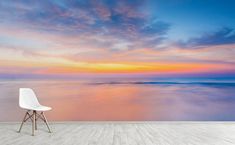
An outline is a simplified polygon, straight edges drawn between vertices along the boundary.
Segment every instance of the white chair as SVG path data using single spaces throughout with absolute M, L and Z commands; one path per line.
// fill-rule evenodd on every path
M 27 110 L 24 117 L 20 127 L 19 132 L 20 132 L 25 121 L 26 122 L 29 118 L 32 122 L 32 134 L 34 137 L 34 131 L 37 130 L 37 121 L 39 118 L 45 122 L 49 131 L 50 134 L 51 132 L 51 131 L 48 124 L 47 120 L 44 114 L 44 111 L 48 111 L 52 109 L 49 107 L 44 106 L 39 103 L 35 94 L 33 90 L 29 88 L 20 88 L 19 91 L 19 106 L 22 108 Z M 37 113 L 40 111 L 42 113 Z

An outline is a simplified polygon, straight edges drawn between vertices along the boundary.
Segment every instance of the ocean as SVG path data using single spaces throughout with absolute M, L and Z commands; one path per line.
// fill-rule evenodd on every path
M 29 87 L 33 89 L 37 95 L 40 103 L 46 106 L 52 107 L 52 110 L 45 113 L 49 121 L 235 121 L 235 81 L 230 79 L 205 79 L 207 78 L 198 79 L 186 78 L 188 79 L 169 78 L 161 79 L 157 78 L 145 79 L 113 79 L 108 78 L 104 79 L 73 79 L 75 80 L 67 79 L 41 79 L 0 79 L 0 121 L 21 121 L 25 111 L 18 106 L 19 88 Z

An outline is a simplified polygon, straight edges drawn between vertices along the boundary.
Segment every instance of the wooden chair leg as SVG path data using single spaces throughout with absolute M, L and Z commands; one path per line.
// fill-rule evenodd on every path
M 35 130 L 37 130 L 37 112 L 35 112 Z
M 36 112 L 37 111 L 33 111 L 33 116 L 32 129 L 32 136 L 34 136 L 35 126 Z
M 51 131 L 48 124 L 47 120 L 43 112 L 41 112 L 42 115 L 44 119 L 44 121 L 46 124 L 49 131 L 50 134 L 51 132 Z
M 20 133 L 20 132 L 25 121 L 28 114 L 28 112 L 27 110 L 23 119 L 18 132 Z

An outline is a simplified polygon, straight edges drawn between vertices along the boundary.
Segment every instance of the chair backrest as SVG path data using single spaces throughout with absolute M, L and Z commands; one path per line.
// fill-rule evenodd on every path
M 20 88 L 19 91 L 19 105 L 22 109 L 23 108 L 27 109 L 33 107 L 38 106 L 40 105 L 35 94 L 33 90 L 29 88 Z

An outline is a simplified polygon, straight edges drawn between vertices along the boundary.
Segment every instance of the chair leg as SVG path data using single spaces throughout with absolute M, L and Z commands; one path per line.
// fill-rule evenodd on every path
M 47 120 L 43 112 L 41 112 L 42 115 L 44 119 L 44 121 L 46 124 L 49 131 L 50 134 L 51 132 L 51 131 L 48 124 Z
M 33 111 L 33 116 L 32 129 L 32 136 L 34 136 L 35 126 L 36 112 L 37 111 Z
M 36 111 L 35 114 L 35 130 L 37 130 L 37 120 Z
M 20 133 L 20 132 L 25 121 L 28 114 L 28 112 L 27 110 L 23 119 L 18 132 Z

